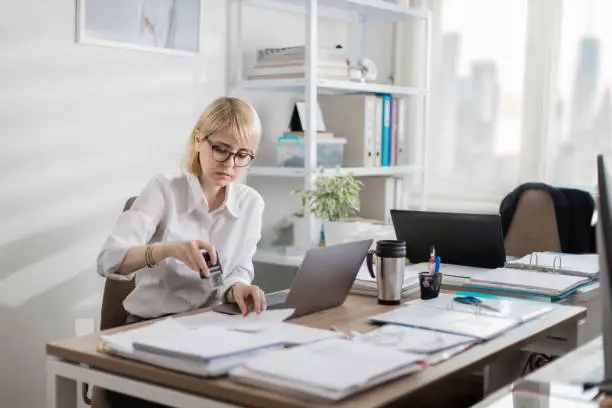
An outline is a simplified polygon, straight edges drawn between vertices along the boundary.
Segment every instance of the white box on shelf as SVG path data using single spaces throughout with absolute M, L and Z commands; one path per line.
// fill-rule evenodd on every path
M 305 153 L 306 143 L 304 139 L 296 135 L 285 135 L 278 137 L 277 145 L 277 166 L 286 167 L 299 167 L 303 168 L 305 165 Z M 344 138 L 331 137 L 333 138 L 317 138 L 317 167 L 334 168 L 332 167 L 342 166 L 343 154 L 344 146 L 348 141 Z

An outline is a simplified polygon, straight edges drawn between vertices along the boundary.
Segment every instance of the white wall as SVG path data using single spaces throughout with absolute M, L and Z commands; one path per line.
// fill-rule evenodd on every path
M 20 0 L 0 2 L 0 198 L 0 383 L 0 407 L 27 408 L 44 406 L 44 346 L 47 341 L 75 335 L 75 319 L 94 319 L 97 326 L 103 280 L 95 274 L 95 257 L 127 197 L 136 194 L 154 173 L 176 168 L 195 118 L 210 100 L 225 93 L 226 1 L 202 0 L 206 11 L 203 24 L 206 53 L 199 59 L 84 45 L 74 43 L 75 0 Z M 303 17 L 250 8 L 245 18 L 244 45 L 248 49 L 299 44 L 304 40 Z M 274 164 L 274 141 L 287 124 L 292 104 L 300 96 L 257 93 L 243 93 L 257 108 L 264 122 L 265 131 L 258 163 Z M 250 178 L 249 183 L 263 192 L 267 205 L 264 229 L 264 243 L 268 242 L 278 221 L 298 204 L 287 200 L 286 191 L 299 186 L 299 180 L 275 180 Z M 389 45 L 388 29 L 369 34 L 368 46 L 381 69 L 381 78 L 386 78 L 390 70 L 390 58 L 380 50 Z M 342 24 L 321 24 L 321 44 L 345 43 L 350 31 Z
M 208 62 L 191 58 L 74 44 L 75 0 L 21 0 L 0 2 L 0 231 L 0 407 L 44 407 L 44 345 L 48 340 L 73 336 L 75 318 L 98 318 L 102 281 L 94 272 L 95 256 L 127 197 L 136 194 L 153 173 L 176 168 L 196 116 L 206 103 L 225 92 L 225 1 L 203 0 L 207 11 L 204 23 Z

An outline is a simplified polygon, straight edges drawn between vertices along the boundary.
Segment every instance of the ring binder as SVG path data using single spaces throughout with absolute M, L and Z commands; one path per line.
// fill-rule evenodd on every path
M 535 267 L 532 269 L 537 269 L 538 264 L 539 266 L 538 259 L 538 253 L 531 253 L 529 257 L 529 263 L 530 267 L 532 265 Z M 535 255 L 535 264 L 532 263 L 532 259 Z
M 599 270 L 597 254 L 570 254 L 547 252 L 534 252 L 516 260 L 506 262 L 505 268 L 516 268 L 548 273 L 555 274 L 580 276 L 595 279 L 599 278 Z

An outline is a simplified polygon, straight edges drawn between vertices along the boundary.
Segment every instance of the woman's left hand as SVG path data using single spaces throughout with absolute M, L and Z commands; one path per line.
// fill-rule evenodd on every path
M 238 305 L 243 315 L 247 315 L 251 311 L 258 313 L 260 313 L 266 309 L 265 293 L 256 285 L 250 285 L 243 283 L 236 283 L 232 288 L 233 296 L 235 301 Z

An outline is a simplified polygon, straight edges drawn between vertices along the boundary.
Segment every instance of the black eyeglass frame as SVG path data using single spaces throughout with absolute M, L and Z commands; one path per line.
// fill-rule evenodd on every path
M 214 143 L 210 140 L 208 136 L 207 136 L 202 139 L 210 145 L 211 149 L 211 156 L 215 161 L 219 163 L 223 163 L 233 157 L 233 163 L 235 167 L 248 167 L 255 158 L 255 155 L 247 152 L 233 152 L 220 145 Z M 245 154 L 250 157 L 249 162 L 243 165 L 237 164 L 237 159 L 239 154 Z M 218 160 L 214 158 L 215 151 L 219 153 L 225 152 L 226 156 L 223 160 Z M 223 152 L 219 152 L 220 149 Z

